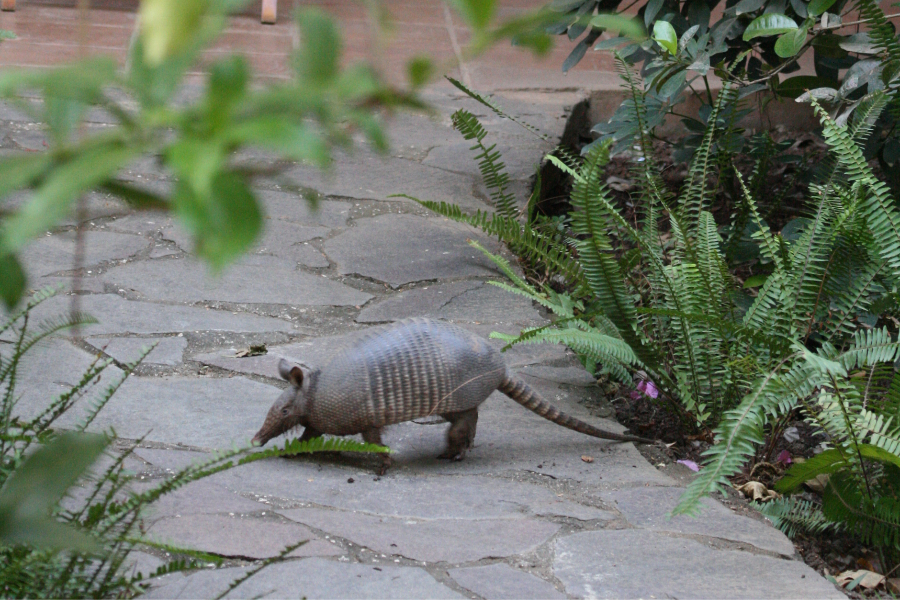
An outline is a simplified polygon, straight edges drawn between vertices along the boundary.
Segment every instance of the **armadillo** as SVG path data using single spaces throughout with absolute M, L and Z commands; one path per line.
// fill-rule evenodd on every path
M 361 433 L 366 442 L 382 445 L 381 432 L 388 425 L 438 414 L 448 421 L 447 448 L 439 457 L 461 461 L 474 442 L 479 406 L 493 391 L 498 390 L 535 413 L 557 424 L 588 435 L 608 440 L 653 443 L 650 439 L 604 431 L 564 413 L 540 398 L 537 393 L 507 367 L 499 351 L 482 338 L 450 323 L 422 318 L 414 318 L 371 329 L 354 345 L 336 354 L 324 368 L 316 369 L 279 360 L 279 373 L 290 385 L 273 404 L 252 443 L 260 445 L 298 426 L 305 427 L 301 440 L 308 440 L 326 434 L 342 436 Z M 391 464 L 390 456 L 383 453 L 379 473 L 383 474 Z

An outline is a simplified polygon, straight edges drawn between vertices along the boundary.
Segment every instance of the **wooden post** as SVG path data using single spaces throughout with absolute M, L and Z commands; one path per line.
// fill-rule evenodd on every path
M 276 22 L 277 12 L 277 0 L 262 0 L 262 7 L 261 22 L 265 24 L 273 24 Z
M 0 3 L 0 10 L 7 11 L 15 11 L 16 4 L 16 0 L 3 0 Z

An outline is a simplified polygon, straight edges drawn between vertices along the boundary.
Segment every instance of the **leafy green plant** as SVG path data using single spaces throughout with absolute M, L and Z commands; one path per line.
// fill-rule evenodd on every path
M 785 417 L 797 411 L 828 435 L 832 449 L 793 469 L 781 487 L 788 492 L 810 477 L 830 472 L 833 479 L 817 521 L 800 509 L 783 508 L 784 515 L 804 514 L 805 524 L 839 523 L 869 542 L 897 549 L 900 521 L 895 486 L 900 450 L 896 362 L 900 347 L 892 321 L 867 318 L 876 309 L 896 311 L 900 281 L 900 217 L 887 186 L 873 175 L 861 150 L 888 98 L 884 91 L 870 95 L 856 110 L 849 125 L 837 124 L 815 102 L 832 155 L 822 178 L 810 187 L 806 219 L 794 236 L 774 234 L 760 214 L 755 200 L 739 171 L 733 173 L 743 192 L 744 216 L 753 225 L 750 237 L 760 256 L 754 280 L 741 284 L 728 268 L 727 246 L 709 209 L 713 193 L 714 139 L 727 134 L 728 120 L 718 119 L 719 112 L 734 104 L 737 91 L 727 84 L 712 107 L 711 124 L 694 154 L 683 189 L 673 199 L 662 184 L 652 156 L 644 88 L 629 68 L 620 64 L 631 96 L 629 109 L 642 159 L 634 163 L 639 189 L 632 197 L 637 212 L 630 220 L 615 203 L 602 181 L 611 142 L 594 146 L 581 163 L 547 157 L 573 178 L 568 240 L 561 243 L 501 214 L 469 216 L 451 205 L 421 202 L 445 216 L 469 223 L 523 248 L 568 282 L 567 294 L 539 288 L 518 276 L 503 259 L 488 254 L 514 284 L 496 284 L 540 303 L 559 317 L 552 326 L 523 331 L 519 336 L 493 335 L 512 343 L 563 342 L 611 376 L 628 382 L 640 370 L 690 427 L 715 431 L 715 444 L 705 453 L 705 465 L 682 498 L 674 513 L 695 512 L 702 496 L 718 489 L 762 450 L 765 435 L 777 435 Z M 502 163 L 495 160 L 481 169 L 494 173 Z
M 152 348 L 146 348 L 136 361 L 125 365 L 122 374 L 101 386 L 99 382 L 112 361 L 97 359 L 73 387 L 51 401 L 35 416 L 26 420 L 16 414 L 22 359 L 51 336 L 71 326 L 95 322 L 84 315 L 67 316 L 28 326 L 31 310 L 54 293 L 48 290 L 37 294 L 0 327 L 1 332 L 13 339 L 7 350 L 0 354 L 0 560 L 0 588 L 4 597 L 115 597 L 140 593 L 143 578 L 222 562 L 218 556 L 162 545 L 142 535 L 142 511 L 158 498 L 189 483 L 231 467 L 266 458 L 320 451 L 384 452 L 385 448 L 343 439 L 290 440 L 282 447 L 254 453 L 249 446 L 214 453 L 207 459 L 184 468 L 154 486 L 134 486 L 137 476 L 124 468 L 125 460 L 140 442 L 119 441 L 117 450 L 112 445 L 114 433 L 86 433 L 87 427 Z M 156 548 L 187 557 L 167 563 L 152 573 L 130 574 L 127 559 L 134 549 Z M 88 406 L 72 431 L 55 430 L 54 423 L 79 402 Z
M 744 0 L 726 2 L 717 20 L 711 17 L 721 5 L 718 0 L 649 0 L 637 3 L 639 16 L 652 36 L 640 43 L 619 36 L 597 42 L 604 31 L 618 31 L 597 17 L 636 6 L 616 0 L 553 0 L 545 8 L 564 17 L 549 31 L 578 41 L 562 66 L 564 72 L 575 66 L 590 48 L 605 50 L 615 48 L 631 65 L 640 65 L 649 90 L 648 123 L 653 128 L 667 115 L 680 116 L 689 132 L 701 132 L 709 127 L 706 117 L 714 103 L 712 75 L 738 88 L 739 99 L 764 91 L 758 98 L 760 108 L 774 99 L 790 101 L 802 96 L 834 104 L 846 120 L 865 94 L 884 89 L 896 100 L 900 45 L 888 17 L 875 0 L 848 2 L 841 0 Z M 895 165 L 900 157 L 900 146 L 894 133 L 894 111 L 882 117 L 869 151 L 876 152 L 884 165 Z M 634 143 L 634 125 L 617 116 L 607 123 L 598 123 L 593 131 L 601 134 L 600 140 L 614 139 L 613 154 Z M 799 59 L 811 52 L 816 74 L 781 78 L 799 69 Z M 678 146 L 677 160 L 687 160 L 700 142 L 696 136 Z M 726 146 L 740 150 L 746 141 L 740 131 L 732 132 Z M 679 106 L 690 96 L 699 100 L 697 113 Z

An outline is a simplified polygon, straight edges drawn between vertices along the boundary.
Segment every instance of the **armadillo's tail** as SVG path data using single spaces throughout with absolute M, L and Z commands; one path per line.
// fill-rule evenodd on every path
M 518 403 L 544 418 L 569 429 L 598 438 L 625 442 L 626 441 L 654 444 L 654 440 L 637 436 L 619 434 L 602 430 L 569 415 L 561 411 L 541 398 L 538 393 L 519 378 L 507 373 L 498 389 Z

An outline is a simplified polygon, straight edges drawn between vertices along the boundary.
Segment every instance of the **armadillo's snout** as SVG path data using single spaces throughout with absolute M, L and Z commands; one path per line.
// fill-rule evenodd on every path
M 263 425 L 255 435 L 251 441 L 251 444 L 259 446 L 263 446 L 271 439 L 280 433 L 279 422 L 270 418 L 267 418 Z
M 265 435 L 265 429 L 263 428 L 251 439 L 251 444 L 255 446 L 262 446 L 266 444 L 269 439 L 269 437 Z

